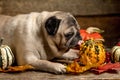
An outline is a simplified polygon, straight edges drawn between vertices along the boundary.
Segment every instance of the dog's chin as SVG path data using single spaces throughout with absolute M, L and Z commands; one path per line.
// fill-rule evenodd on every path
M 66 46 L 68 49 L 73 48 L 77 46 L 78 46 L 77 42 L 73 44 L 68 43 Z
M 64 51 L 67 52 L 68 52 L 70 48 L 66 46 L 65 45 Z
M 79 50 L 80 49 L 80 45 L 84 42 L 83 40 L 79 40 L 76 44 L 72 45 L 70 45 L 69 44 L 68 49 L 78 49 Z
M 64 52 L 68 52 L 70 49 L 74 49 L 77 45 L 65 45 L 66 47 L 66 51 Z
M 67 52 L 70 48 L 64 45 L 64 46 L 59 47 L 58 50 L 63 52 Z
M 70 49 L 71 48 L 67 48 L 65 52 L 68 52 Z

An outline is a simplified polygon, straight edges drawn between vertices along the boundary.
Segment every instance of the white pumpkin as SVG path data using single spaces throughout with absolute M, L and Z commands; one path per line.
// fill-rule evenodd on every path
M 0 68 L 5 69 L 12 65 L 14 61 L 14 59 L 15 59 L 13 54 L 9 46 L 5 45 L 0 45 Z M 2 44 L 2 40 L 1 38 L 1 42 Z
M 114 46 L 111 51 L 111 58 L 113 62 L 120 62 L 120 46 Z

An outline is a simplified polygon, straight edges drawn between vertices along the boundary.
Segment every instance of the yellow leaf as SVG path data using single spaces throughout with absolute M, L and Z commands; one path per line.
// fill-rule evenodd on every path
M 30 70 L 35 69 L 30 65 L 25 65 L 23 66 L 11 66 L 7 68 L 9 69 L 5 69 L 5 70 L 0 68 L 0 72 L 20 72 L 28 70 Z

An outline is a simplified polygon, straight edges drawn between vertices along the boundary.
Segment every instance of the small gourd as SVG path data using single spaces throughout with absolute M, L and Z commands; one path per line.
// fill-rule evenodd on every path
M 104 47 L 102 43 L 102 41 L 98 41 L 97 39 L 97 41 L 92 39 L 91 39 L 84 41 L 80 46 L 80 51 L 79 56 L 81 56 L 77 59 L 75 59 L 75 61 L 69 65 L 68 65 L 66 69 L 68 73 L 76 74 L 85 72 L 86 71 L 94 67 L 98 67 L 99 66 L 105 62 L 106 56 Z
M 6 69 L 13 64 L 14 60 L 15 59 L 13 54 L 9 46 L 5 45 L 2 45 L 3 39 L 0 39 L 0 68 L 2 69 Z
M 82 38 L 84 41 L 89 39 L 93 39 L 97 40 L 104 41 L 104 40 L 101 34 L 99 34 L 104 32 L 104 30 L 102 30 L 96 27 L 89 27 L 85 30 L 86 29 L 80 29 L 80 33 L 82 37 Z
M 105 51 L 104 47 L 101 41 L 97 41 L 92 39 L 88 39 L 90 40 L 86 40 L 83 44 L 80 45 L 80 53 L 79 54 L 80 58 L 80 62 L 81 64 L 86 66 L 89 65 L 93 65 L 98 66 L 104 63 L 106 58 Z
M 120 46 L 114 46 L 111 51 L 111 56 L 112 62 L 120 62 Z

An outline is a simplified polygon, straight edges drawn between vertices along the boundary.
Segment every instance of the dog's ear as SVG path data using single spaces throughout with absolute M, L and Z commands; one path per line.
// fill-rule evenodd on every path
M 58 19 L 54 16 L 53 16 L 49 18 L 48 18 L 45 24 L 45 27 L 49 35 L 55 35 L 56 34 L 59 27 L 59 25 L 61 21 L 62 20 Z

